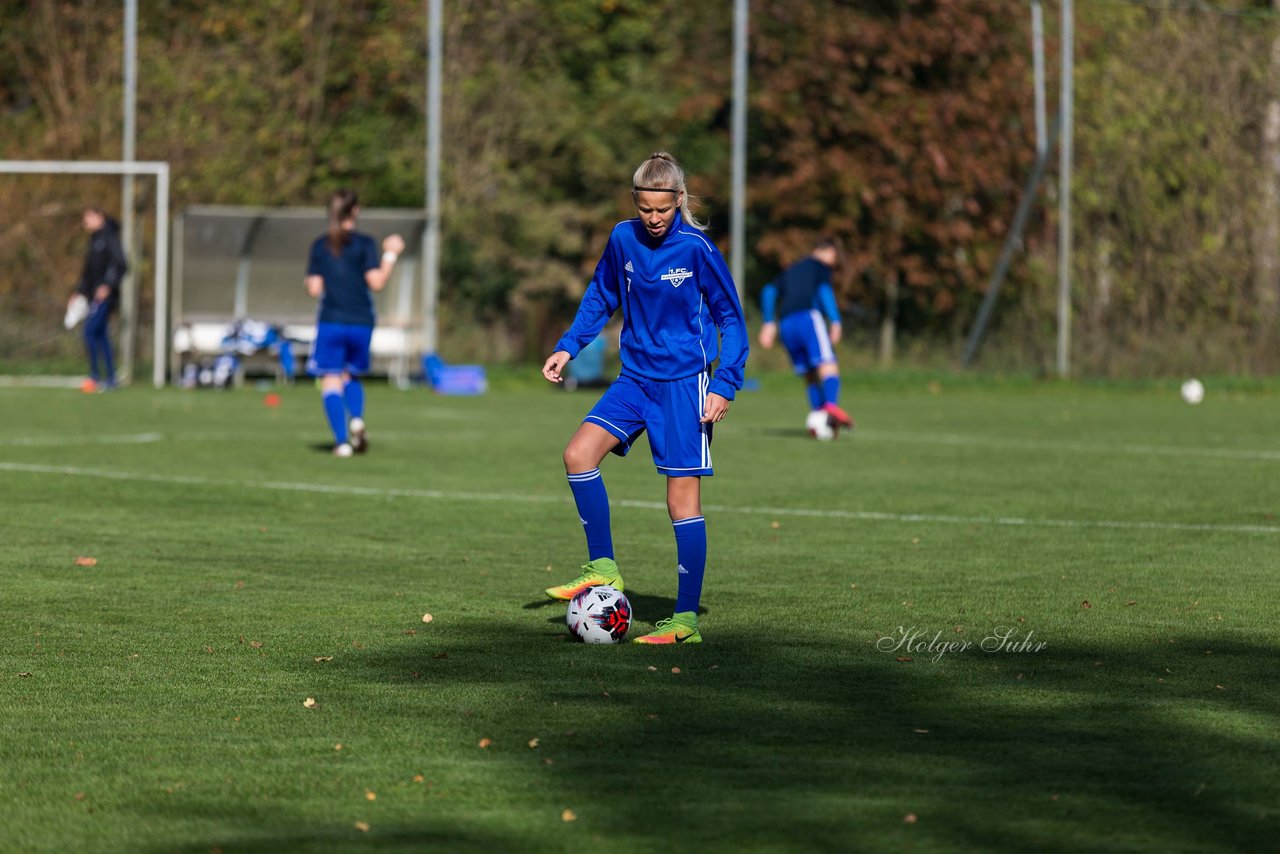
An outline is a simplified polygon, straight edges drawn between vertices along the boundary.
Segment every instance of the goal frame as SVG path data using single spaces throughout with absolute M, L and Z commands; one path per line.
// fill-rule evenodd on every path
M 153 176 L 157 183 L 155 208 L 156 234 L 154 286 L 153 384 L 157 389 L 165 386 L 167 358 L 170 228 L 169 218 L 170 202 L 170 166 L 166 161 L 79 161 L 57 160 L 0 160 L 0 174 L 91 175 Z M 126 309 L 134 323 L 127 331 L 129 335 L 136 335 L 137 295 L 135 290 Z M 135 358 L 131 346 L 121 366 L 132 377 Z

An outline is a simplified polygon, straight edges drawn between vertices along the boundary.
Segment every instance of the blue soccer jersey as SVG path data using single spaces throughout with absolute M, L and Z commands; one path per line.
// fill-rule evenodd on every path
M 367 271 L 379 268 L 381 261 L 377 245 L 373 237 L 359 232 L 349 232 L 349 240 L 336 258 L 329 248 L 326 237 L 319 237 L 312 245 L 308 261 L 307 276 L 321 276 L 324 281 L 324 292 L 320 301 L 318 322 L 370 326 L 375 326 L 374 306 L 365 276 Z
M 840 317 L 833 290 L 830 284 L 831 268 L 814 258 L 810 257 L 795 263 L 782 272 L 777 279 L 765 286 L 761 294 L 762 313 L 764 322 L 773 322 L 777 319 L 784 319 L 793 314 L 806 313 L 813 309 L 820 309 L 830 323 L 839 323 Z
M 719 356 L 719 364 L 706 391 L 732 400 L 742 385 L 748 346 L 743 312 L 732 278 L 720 252 L 699 230 L 682 222 L 679 215 L 664 238 L 654 241 L 638 218 L 619 223 L 613 230 L 570 329 L 554 347 L 573 356 L 595 338 L 616 310 L 624 312 L 620 351 L 623 373 L 660 381 L 683 379 L 705 372 Z

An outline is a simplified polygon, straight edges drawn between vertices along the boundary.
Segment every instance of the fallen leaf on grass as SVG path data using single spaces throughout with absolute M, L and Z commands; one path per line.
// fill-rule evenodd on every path
M 318 704 L 313 697 L 307 697 L 303 702 L 304 707 L 309 709 L 313 709 L 318 708 Z
M 422 621 L 424 623 L 431 623 L 434 618 L 430 613 L 423 614 Z
M 367 822 L 359 821 L 354 824 L 354 828 L 362 833 L 366 833 L 370 830 L 370 826 Z
M 85 556 L 78 556 L 75 560 L 75 566 L 92 567 L 96 566 L 98 562 L 96 558 Z
M 909 657 L 897 657 L 895 660 L 899 662 L 909 662 L 913 661 L 913 658 Z
M 554 764 L 554 761 L 550 758 L 545 758 L 542 760 L 544 765 L 549 766 Z
M 340 751 L 343 749 L 344 745 L 340 743 L 336 743 L 334 747 L 335 751 Z
M 577 816 L 571 809 L 564 809 L 561 814 L 561 820 L 564 822 L 571 822 L 576 820 Z
M 418 783 L 423 783 L 425 779 L 423 774 L 416 774 L 413 778 L 413 782 Z
M 770 523 L 771 529 L 780 529 L 780 522 L 775 520 Z
M 259 649 L 263 647 L 263 642 L 259 641 L 251 641 L 250 646 L 255 649 Z
M 914 728 L 912 732 L 919 734 L 926 734 L 930 731 L 926 728 Z
M 378 798 L 375 792 L 371 790 L 366 790 L 365 795 L 365 799 L 368 801 L 374 801 Z
M 907 813 L 903 818 L 904 823 L 913 824 L 917 822 L 917 818 L 916 814 L 912 813 Z
M 321 663 L 328 662 L 333 660 L 333 656 L 319 656 L 314 658 L 315 663 Z
M 440 660 L 447 659 L 449 656 L 447 652 L 442 652 L 433 656 L 433 659 Z
M 488 738 L 481 738 L 478 743 L 478 747 L 481 749 L 485 749 L 492 745 L 492 740 Z
M 77 792 L 74 796 L 76 801 L 83 801 L 86 797 L 85 792 Z
M 529 749 L 536 749 L 539 744 L 539 739 L 535 737 L 529 740 L 528 745 Z
M 403 635 L 416 635 L 418 630 L 414 629 L 409 629 L 402 632 Z
M 1136 600 L 1130 600 L 1126 602 L 1126 607 L 1136 605 Z
M 656 672 L 657 670 L 656 666 L 649 665 L 646 669 L 650 672 Z
M 17 674 L 19 678 L 28 678 L 32 676 L 31 672 L 24 671 Z
M 1092 606 L 1089 600 L 1084 600 L 1081 604 L 1081 609 L 1090 609 Z
M 671 673 L 674 674 L 679 674 L 683 671 L 678 667 L 672 667 L 671 669 Z

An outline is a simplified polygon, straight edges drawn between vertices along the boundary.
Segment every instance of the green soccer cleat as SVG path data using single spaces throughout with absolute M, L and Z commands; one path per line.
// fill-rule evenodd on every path
M 624 589 L 622 580 L 615 560 L 608 558 L 598 558 L 584 565 L 580 576 L 567 584 L 546 589 L 545 593 L 549 598 L 559 600 L 570 600 L 578 593 L 591 587 L 605 585 L 611 586 L 620 591 Z
M 658 621 L 653 632 L 633 639 L 635 643 L 648 644 L 663 644 L 702 643 L 702 638 L 697 625 L 697 616 L 696 612 L 689 611 L 676 613 L 672 617 Z

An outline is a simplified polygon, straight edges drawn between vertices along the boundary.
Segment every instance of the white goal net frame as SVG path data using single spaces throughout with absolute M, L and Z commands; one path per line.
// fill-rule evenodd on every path
M 166 161 L 76 161 L 54 160 L 0 160 L 0 174 L 87 175 L 152 176 L 157 182 L 155 205 L 156 229 L 154 272 L 153 384 L 159 389 L 165 385 L 169 283 L 169 243 L 170 167 Z M 128 324 L 123 334 L 131 336 L 136 335 L 137 292 L 135 287 L 126 300 L 122 312 Z M 121 372 L 132 377 L 134 364 L 133 347 L 127 347 L 122 354 Z

